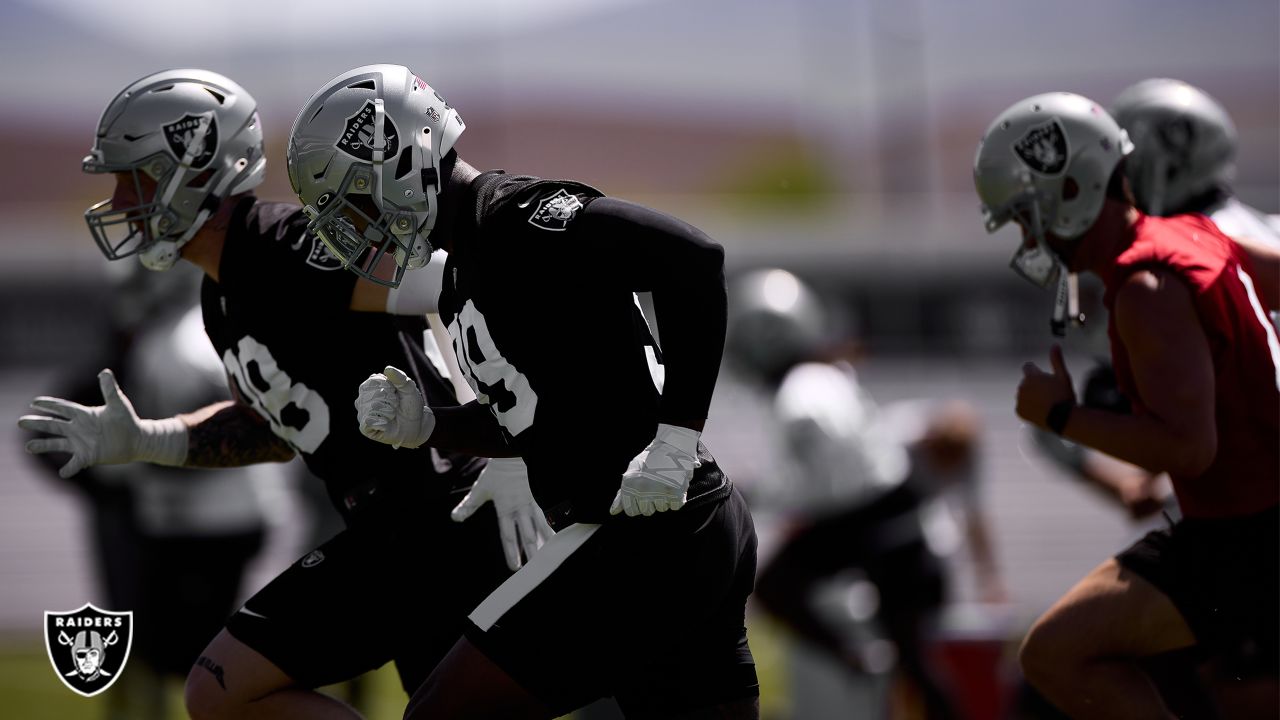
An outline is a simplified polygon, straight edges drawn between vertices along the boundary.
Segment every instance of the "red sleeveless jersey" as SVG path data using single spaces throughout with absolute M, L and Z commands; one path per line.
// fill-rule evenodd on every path
M 1172 477 L 1175 492 L 1185 517 L 1230 517 L 1258 512 L 1280 503 L 1280 344 L 1248 273 L 1250 265 L 1246 255 L 1204 215 L 1190 214 L 1166 218 L 1143 216 L 1136 225 L 1134 242 L 1116 260 L 1110 275 L 1103 278 L 1106 286 L 1105 306 L 1112 311 L 1115 293 L 1130 274 L 1145 269 L 1160 269 L 1174 273 L 1191 289 L 1194 305 L 1212 355 L 1215 379 L 1217 453 L 1211 465 L 1197 477 Z M 1108 328 L 1114 365 L 1121 391 L 1130 399 L 1136 413 L 1146 412 L 1124 345 L 1119 337 L 1112 312 Z

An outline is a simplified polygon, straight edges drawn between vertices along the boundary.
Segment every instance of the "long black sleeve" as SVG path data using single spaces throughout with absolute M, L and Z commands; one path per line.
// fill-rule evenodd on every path
M 688 427 L 700 427 L 707 416 L 723 350 L 726 329 L 727 307 L 723 248 L 693 226 L 658 211 L 615 198 L 600 198 L 586 205 L 577 230 L 579 237 L 592 239 L 590 252 L 596 253 L 607 282 L 624 281 L 633 292 L 652 292 L 666 376 L 658 421 Z
M 498 423 L 488 407 L 473 400 L 461 406 L 431 408 L 436 416 L 436 425 L 426 445 L 445 451 L 469 454 L 478 457 L 498 458 L 503 457 L 517 457 L 518 453 L 506 440 Z

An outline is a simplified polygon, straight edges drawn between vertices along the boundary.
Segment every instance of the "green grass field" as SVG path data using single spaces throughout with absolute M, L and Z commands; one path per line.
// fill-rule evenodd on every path
M 55 675 L 45 650 L 39 638 L 12 638 L 0 645 L 0 718 L 7 720 L 103 720 L 114 717 L 131 720 L 137 717 L 135 713 L 126 711 L 111 713 L 114 707 L 126 708 L 128 689 L 124 684 L 130 677 L 131 664 L 126 666 L 121 679 L 103 694 L 90 698 L 84 698 L 68 690 Z M 360 705 L 368 720 L 400 720 L 407 699 L 393 667 L 388 665 L 363 677 L 365 701 Z M 181 720 L 187 717 L 182 707 L 182 683 L 178 678 L 166 682 L 163 690 L 168 711 L 162 720 Z M 345 698 L 341 688 L 328 688 L 329 693 Z
M 23 636 L 0 639 L 0 719 L 13 720 L 150 720 L 126 711 L 113 714 L 111 709 L 126 702 L 129 690 L 124 684 L 131 678 L 132 660 L 118 682 L 105 692 L 92 698 L 84 698 L 68 690 L 55 675 L 40 638 Z M 777 630 L 764 620 L 752 619 L 750 639 L 762 685 L 762 717 L 768 720 L 787 718 L 785 679 Z M 400 720 L 407 699 L 394 668 L 389 664 L 362 678 L 364 699 L 358 706 L 369 720 Z M 182 707 L 180 680 L 174 679 L 165 683 L 164 691 L 167 714 L 154 720 L 181 720 L 186 717 Z M 345 698 L 342 688 L 328 688 L 332 694 Z

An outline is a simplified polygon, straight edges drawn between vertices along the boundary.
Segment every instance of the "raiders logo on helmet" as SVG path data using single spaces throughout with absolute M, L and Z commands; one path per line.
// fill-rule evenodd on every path
M 211 113 L 201 115 L 186 114 L 180 119 L 164 125 L 162 131 L 171 152 L 180 160 L 185 157 L 193 142 L 197 142 L 190 168 L 198 170 L 207 167 L 214 157 L 218 144 L 218 131 L 216 117 Z M 207 119 L 208 123 L 206 131 L 198 138 L 196 137 L 200 124 Z
M 372 162 L 373 155 L 375 106 L 372 101 L 366 101 L 360 110 L 346 120 L 344 131 L 335 145 L 338 149 L 358 159 Z M 384 158 L 393 159 L 398 151 L 398 131 L 389 115 L 385 115 L 383 124 L 384 140 Z
M 555 231 L 563 231 L 569 223 L 584 206 L 578 197 L 561 188 L 554 194 L 540 200 L 534 212 L 527 221 L 540 229 Z
M 62 612 L 46 611 L 44 632 L 47 652 L 54 669 L 60 680 L 71 690 L 85 697 L 91 697 L 103 692 L 117 680 L 127 661 L 131 647 L 132 629 L 132 612 L 119 612 L 105 611 L 87 603 L 77 610 Z
M 1059 174 L 1064 171 L 1069 155 L 1069 150 L 1066 134 L 1059 121 L 1055 118 L 1047 122 L 1031 127 L 1013 146 L 1014 151 L 1024 164 L 1037 173 L 1050 176 Z

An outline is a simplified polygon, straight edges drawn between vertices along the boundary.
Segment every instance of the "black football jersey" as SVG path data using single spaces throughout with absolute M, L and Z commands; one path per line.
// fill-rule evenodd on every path
M 610 198 L 583 184 L 493 173 L 482 174 L 473 184 L 475 215 L 459 219 L 445 269 L 439 306 L 464 374 L 528 466 L 532 493 L 554 522 L 604 520 L 628 463 L 653 439 L 659 422 L 705 418 L 720 361 L 724 331 L 722 251 L 693 228 L 658 212 Z M 719 500 L 728 495 L 728 483 L 709 454 L 700 448 L 702 463 L 689 490 L 690 503 Z M 664 263 L 696 263 L 698 256 L 714 264 L 715 282 L 708 287 L 655 287 L 668 276 Z M 665 359 L 638 306 L 635 293 L 654 291 L 662 348 L 681 350 L 681 373 L 675 375 L 670 351 Z M 712 327 L 677 322 L 681 303 L 711 305 Z
M 245 199 L 234 210 L 221 258 L 218 281 L 205 277 L 201 298 L 206 331 L 227 370 L 230 384 L 305 461 L 310 471 L 325 482 L 331 498 L 341 513 L 375 488 L 388 488 L 387 483 L 415 483 L 414 494 L 447 494 L 472 483 L 484 463 L 469 456 L 442 454 L 433 449 L 401 450 L 367 439 L 359 431 L 354 405 L 360 383 L 389 364 L 402 368 L 414 378 L 432 405 L 457 405 L 453 386 L 441 376 L 423 350 L 426 319 L 350 311 L 349 304 L 357 277 L 343 268 L 306 229 L 307 220 L 297 205 Z

